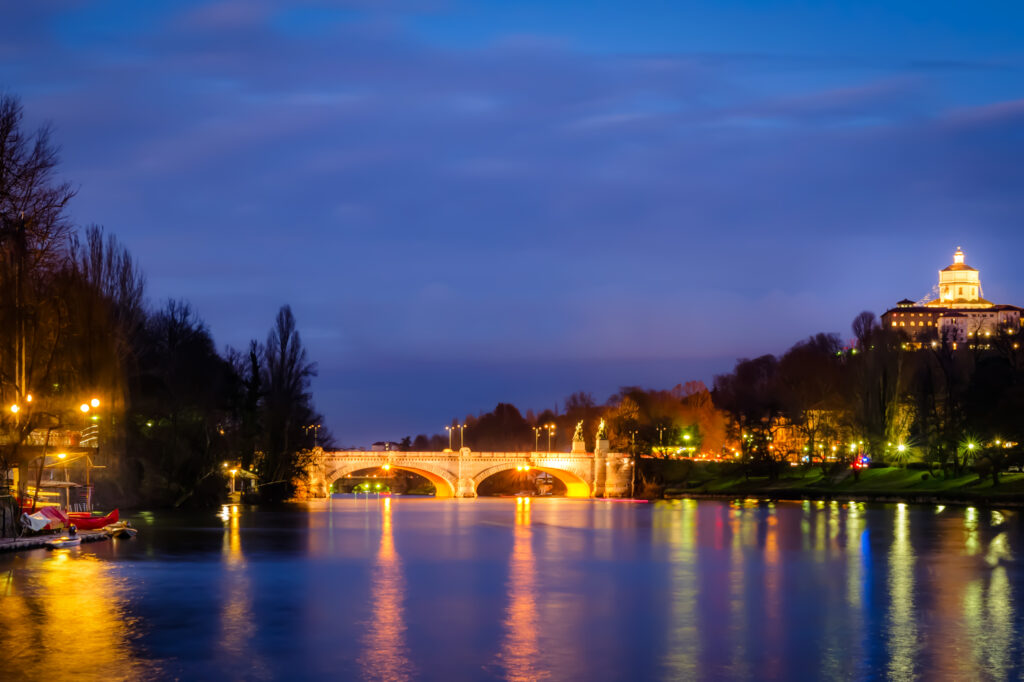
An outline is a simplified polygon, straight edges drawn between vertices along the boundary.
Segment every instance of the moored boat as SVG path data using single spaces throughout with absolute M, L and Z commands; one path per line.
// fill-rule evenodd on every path
M 63 536 L 51 540 L 46 543 L 49 548 L 53 549 L 74 547 L 81 545 L 81 537 L 77 536 Z
M 70 512 L 68 516 L 71 522 L 80 530 L 95 530 L 119 522 L 119 510 L 115 509 L 105 516 L 95 517 L 88 512 Z
M 121 521 L 104 527 L 104 529 L 111 538 L 122 538 L 129 539 L 135 537 L 139 531 L 131 526 L 129 522 L 125 521 Z

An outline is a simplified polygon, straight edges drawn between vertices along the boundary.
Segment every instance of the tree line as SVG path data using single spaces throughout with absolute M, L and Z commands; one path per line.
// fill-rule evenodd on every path
M 451 444 L 458 449 L 462 424 L 465 445 L 476 451 L 546 451 L 550 426 L 554 451 L 568 451 L 576 423 L 583 421 L 587 452 L 592 452 L 598 422 L 605 419 L 612 451 L 672 456 L 702 454 L 740 463 L 747 473 L 760 472 L 776 477 L 786 462 L 847 467 L 852 463 L 909 465 L 919 463 L 959 476 L 970 466 L 998 481 L 999 473 L 1012 464 L 1024 464 L 1024 351 L 1022 330 L 1009 327 L 965 345 L 946 337 L 924 344 L 912 341 L 902 331 L 884 328 L 872 312 L 862 312 L 852 322 L 853 341 L 844 344 L 837 334 L 820 333 L 798 342 L 782 354 L 737 360 L 732 371 L 716 376 L 711 391 L 701 382 L 687 382 L 667 391 L 625 386 L 599 406 L 590 394 L 578 392 L 566 399 L 562 411 L 522 412 L 513 404 L 499 403 L 492 411 L 452 421 Z M 437 451 L 449 447 L 449 433 L 404 438 L 402 449 Z
M 494 451 L 528 452 L 533 451 L 568 451 L 578 422 L 583 422 L 584 443 L 588 452 L 593 452 L 599 422 L 605 420 L 610 449 L 620 452 L 670 452 L 721 451 L 727 444 L 726 415 L 714 406 L 711 393 L 701 381 L 677 385 L 672 390 L 657 390 L 626 386 L 599 405 L 590 393 L 576 392 L 566 398 L 560 410 L 527 411 L 523 414 L 515 405 L 500 402 L 492 411 L 451 421 L 453 450 L 459 448 L 461 435 L 465 446 L 479 452 Z M 435 451 L 450 447 L 447 433 L 430 435 L 422 434 L 404 439 L 400 445 L 403 449 L 417 451 Z
M 849 463 L 862 458 L 898 465 L 920 462 L 958 477 L 970 466 L 998 480 L 999 472 L 1022 455 L 1019 443 L 1024 442 L 1024 356 L 1021 329 L 1010 326 L 966 344 L 945 336 L 926 343 L 915 342 L 900 331 L 883 327 L 872 312 L 862 312 L 853 322 L 854 341 L 845 346 L 835 334 L 818 334 L 800 342 L 778 357 L 771 355 L 739 360 L 732 372 L 715 378 L 713 393 L 715 404 L 728 415 L 729 434 L 743 462 L 763 466 L 773 475 L 783 460 Z
M 75 188 L 57 179 L 58 155 L 48 126 L 26 133 L 21 104 L 14 96 L 0 96 L 0 401 L 0 472 L 18 468 L 22 494 L 40 460 L 38 441 L 44 433 L 46 444 L 54 434 L 92 432 L 99 445 L 96 461 L 107 468 L 92 472 L 98 495 L 106 504 L 183 505 L 213 503 L 224 490 L 224 469 L 239 466 L 256 474 L 262 499 L 277 500 L 290 496 L 292 476 L 314 439 L 307 426 L 322 421 L 313 404 L 309 384 L 317 369 L 304 349 L 291 308 L 281 307 L 264 341 L 252 340 L 247 349 L 218 352 L 209 329 L 188 302 L 172 299 L 156 307 L 147 304 L 145 276 L 127 249 L 100 226 L 76 227 L 67 213 Z M 329 442 L 331 436 L 321 429 L 318 440 Z M 95 399 L 98 407 L 86 411 L 87 401 Z

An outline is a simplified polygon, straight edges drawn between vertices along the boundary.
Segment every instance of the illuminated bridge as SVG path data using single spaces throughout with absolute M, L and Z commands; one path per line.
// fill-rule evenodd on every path
M 326 451 L 316 448 L 303 476 L 296 481 L 297 498 L 326 497 L 334 482 L 350 474 L 364 470 L 386 468 L 412 472 L 429 480 L 435 487 L 437 497 L 476 497 L 478 486 L 490 476 L 505 471 L 530 469 L 548 473 L 566 486 L 568 497 L 623 497 L 629 494 L 633 463 L 628 455 L 607 452 L 606 441 L 601 441 L 595 453 L 513 452 L 472 452 L 468 447 L 458 451 L 434 452 L 359 451 Z

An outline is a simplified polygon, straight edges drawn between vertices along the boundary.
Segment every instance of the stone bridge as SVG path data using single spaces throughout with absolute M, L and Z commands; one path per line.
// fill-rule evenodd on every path
M 476 497 L 478 486 L 488 477 L 503 471 L 526 467 L 547 473 L 565 484 L 568 497 L 624 497 L 629 495 L 633 462 L 628 455 L 608 452 L 607 441 L 600 441 L 595 453 L 522 452 L 472 452 L 468 447 L 458 451 L 432 452 L 365 451 L 325 451 L 316 447 L 303 477 L 296 481 L 297 498 L 326 497 L 334 482 L 349 474 L 370 469 L 388 468 L 413 472 L 429 480 L 435 487 L 437 497 Z

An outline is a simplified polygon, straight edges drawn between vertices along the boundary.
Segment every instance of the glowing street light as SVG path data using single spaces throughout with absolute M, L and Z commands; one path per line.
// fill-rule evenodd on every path
M 460 452 L 464 445 L 464 429 L 466 428 L 466 424 L 461 424 L 457 427 L 460 431 Z
M 82 413 L 88 413 L 90 409 L 90 405 L 87 403 L 82 403 L 79 408 Z
M 15 404 L 10 406 L 10 411 L 15 414 L 19 413 L 20 407 Z
M 449 438 L 449 446 L 448 450 L 451 451 L 452 449 L 452 437 L 453 427 L 451 426 L 444 426 L 445 430 L 448 432 Z
M 92 408 L 96 408 L 100 406 L 100 400 L 97 398 L 93 398 L 90 400 L 90 404 Z
M 556 429 L 555 424 L 552 423 L 547 425 L 546 426 L 548 438 L 548 444 L 547 451 L 551 453 L 551 438 Z

